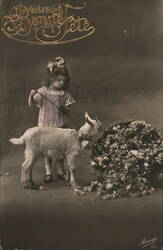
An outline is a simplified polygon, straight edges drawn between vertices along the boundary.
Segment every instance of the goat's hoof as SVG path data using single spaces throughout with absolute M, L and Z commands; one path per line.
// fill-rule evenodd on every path
M 73 190 L 74 194 L 77 195 L 84 195 L 85 193 L 82 189 L 78 188 L 74 189 Z
M 34 185 L 35 186 L 31 186 L 31 190 L 38 190 L 42 191 L 46 190 L 44 186 Z
M 30 189 L 31 187 L 31 185 L 27 184 L 21 184 L 22 188 L 26 189 Z
M 80 186 L 75 183 L 70 183 L 71 186 L 73 190 L 76 189 L 81 189 L 81 186 Z
M 43 191 L 47 189 L 43 186 L 39 186 L 39 190 Z
M 32 190 L 41 190 L 40 187 L 42 186 L 37 185 L 33 185 L 29 188 Z M 43 190 L 43 189 L 42 188 L 42 190 Z
M 40 186 L 35 184 L 32 182 L 33 183 L 29 182 L 31 183 L 23 183 L 21 184 L 24 189 L 38 190 L 39 190 Z
M 31 187 L 32 186 L 36 186 L 36 184 L 33 180 L 31 181 L 30 181 L 28 185 Z

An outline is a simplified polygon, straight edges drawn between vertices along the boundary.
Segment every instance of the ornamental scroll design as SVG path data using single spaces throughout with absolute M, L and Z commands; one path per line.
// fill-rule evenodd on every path
M 73 6 L 69 4 L 65 3 L 57 3 L 51 6 L 32 5 L 28 6 L 23 4 L 21 4 L 14 6 L 10 9 L 8 14 L 3 17 L 1 21 L 1 30 L 7 37 L 28 43 L 32 44 L 47 45 L 53 45 L 62 44 L 70 42 L 79 40 L 89 36 L 95 32 L 95 27 L 91 25 L 87 18 L 72 14 L 72 12 L 78 11 L 83 9 L 87 6 L 84 2 L 82 6 Z

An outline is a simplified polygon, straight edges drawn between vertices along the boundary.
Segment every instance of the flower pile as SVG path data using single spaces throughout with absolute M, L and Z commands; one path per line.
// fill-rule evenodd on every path
M 95 171 L 96 179 L 88 186 L 83 189 L 86 191 L 97 191 L 97 195 L 103 199 L 114 199 L 120 197 L 139 197 L 153 193 L 155 189 L 152 185 L 152 177 L 156 175 L 161 171 L 162 167 L 161 155 L 162 149 L 161 150 L 162 138 L 160 134 L 151 125 L 139 120 L 133 121 L 129 120 L 127 121 L 121 121 L 112 125 L 106 130 L 101 138 L 97 140 L 93 147 L 90 162 L 91 166 Z

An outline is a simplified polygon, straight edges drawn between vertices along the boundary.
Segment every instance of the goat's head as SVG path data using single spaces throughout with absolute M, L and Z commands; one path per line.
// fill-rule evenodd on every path
M 86 111 L 85 114 L 85 124 L 79 129 L 78 133 L 80 142 L 81 142 L 82 149 L 85 148 L 89 149 L 94 140 L 98 138 L 101 133 L 102 129 L 102 123 L 96 118 L 95 120 L 91 118 L 90 117 Z

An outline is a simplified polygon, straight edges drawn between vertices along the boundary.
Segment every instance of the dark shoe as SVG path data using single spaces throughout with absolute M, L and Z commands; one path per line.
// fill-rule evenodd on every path
M 44 178 L 44 183 L 53 183 L 54 181 L 52 175 L 45 175 Z
M 57 179 L 60 180 L 65 180 L 65 175 L 63 174 L 58 174 L 57 172 Z

